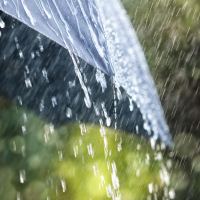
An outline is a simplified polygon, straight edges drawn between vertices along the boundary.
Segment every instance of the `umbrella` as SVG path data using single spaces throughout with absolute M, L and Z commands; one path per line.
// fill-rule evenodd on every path
M 119 1 L 115 0 L 105 1 L 81 1 L 63 0 L 58 2 L 45 0 L 37 0 L 26 2 L 24 0 L 8 2 L 1 0 L 0 5 L 2 12 L 0 20 L 1 33 L 0 44 L 0 94 L 6 97 L 19 102 L 56 125 L 59 125 L 71 120 L 104 124 L 130 132 L 146 136 L 151 138 L 153 142 L 158 139 L 171 146 L 171 139 L 168 128 L 166 124 L 160 102 L 143 53 L 136 35 L 126 14 Z

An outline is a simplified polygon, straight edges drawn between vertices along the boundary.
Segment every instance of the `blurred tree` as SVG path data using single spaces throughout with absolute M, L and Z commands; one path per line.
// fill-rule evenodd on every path
M 199 199 L 200 190 L 199 189 L 199 174 L 197 168 L 197 163 L 199 151 L 200 110 L 200 95 L 199 91 L 200 75 L 200 60 L 199 51 L 200 37 L 199 33 L 200 29 L 200 2 L 195 0 L 188 1 L 184 0 L 134 0 L 123 0 L 122 2 L 126 9 L 136 31 L 144 51 L 159 94 L 170 129 L 175 141 L 174 156 L 175 162 L 173 166 L 175 176 L 176 199 Z M 186 179 L 184 187 L 181 187 L 182 179 Z

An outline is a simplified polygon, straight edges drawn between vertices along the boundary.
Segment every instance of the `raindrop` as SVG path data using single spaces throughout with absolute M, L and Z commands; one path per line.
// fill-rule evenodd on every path
M 23 115 L 24 123 L 28 122 L 27 121 L 27 116 L 25 112 Z
M 109 117 L 106 118 L 106 123 L 108 127 L 111 125 L 111 118 Z
M 86 129 L 85 124 L 80 124 L 79 126 L 81 130 L 81 134 L 84 135 L 86 133 Z
M 19 175 L 20 173 L 20 183 L 24 183 L 25 181 L 25 170 L 20 170 Z
M 118 151 L 120 152 L 122 149 L 121 143 L 119 143 L 117 147 Z
M 2 20 L 0 16 L 0 28 L 5 28 L 5 24 L 3 20 Z
M 98 173 L 99 174 L 98 168 L 96 163 L 93 167 L 94 171 L 94 172 L 95 177 Z
M 24 126 L 22 126 L 22 131 L 24 135 L 26 132 L 26 127 Z
M 49 127 L 50 129 L 50 133 L 53 134 L 54 132 L 54 125 L 51 123 Z
M 44 100 L 42 99 L 39 106 L 40 110 L 40 112 L 42 112 L 44 108 Z
M 122 95 L 121 92 L 119 88 L 117 88 L 117 96 L 118 100 L 121 100 L 122 99 Z
M 83 74 L 84 82 L 87 83 L 87 78 L 85 73 Z
M 18 191 L 17 196 L 17 200 L 20 200 L 20 193 Z
M 94 152 L 92 146 L 91 142 L 88 146 L 87 144 L 88 154 L 91 155 L 92 159 L 94 156 Z
M 104 114 L 105 118 L 107 118 L 108 117 L 106 108 L 105 107 L 105 103 L 103 103 L 105 102 L 101 103 Z
M 51 99 L 52 103 L 52 105 L 54 108 L 57 104 L 57 101 L 55 96 L 54 95 Z
M 27 88 L 32 87 L 32 86 L 31 82 L 29 78 L 25 79 L 25 84 Z
M 153 184 L 151 182 L 148 186 L 149 190 L 149 193 L 152 193 L 153 191 Z
M 174 189 L 170 189 L 169 194 L 169 198 L 171 199 L 175 199 L 175 195 L 176 197 Z
M 105 137 L 106 136 L 106 132 L 104 127 L 102 126 L 100 129 L 100 133 L 101 137 Z
M 109 198 L 111 198 L 113 193 L 112 190 L 110 183 L 106 188 L 107 196 Z
M 22 156 L 25 157 L 26 157 L 25 148 L 24 144 L 21 148 L 22 150 Z
M 87 87 L 87 89 L 90 95 L 92 94 L 91 89 L 90 87 Z
M 74 148 L 74 156 L 77 157 L 78 153 L 78 148 L 77 144 Z
M 4 0 L 4 5 L 6 6 L 8 2 L 6 1 L 8 0 Z
M 42 44 L 41 45 L 40 43 L 39 48 L 42 53 L 44 50 L 44 48 Z
M 18 100 L 20 105 L 22 105 L 22 101 L 21 96 L 18 96 L 17 98 Z
M 24 58 L 23 53 L 20 49 L 19 51 L 19 55 L 22 60 Z
M 38 50 L 37 49 L 36 54 L 39 58 L 40 56 L 40 54 Z
M 27 65 L 26 64 L 25 69 L 28 71 L 26 71 L 28 75 L 29 73 L 29 69 Z
M 134 107 L 133 105 L 133 102 L 131 98 L 129 98 L 129 108 L 132 113 Z
M 44 78 L 45 78 L 47 83 L 49 83 L 49 81 L 47 73 L 46 68 L 43 68 L 42 73 Z
M 101 84 L 102 90 L 103 93 L 107 87 L 107 85 L 105 77 L 103 73 L 99 70 L 97 70 L 96 73 L 96 78 L 97 82 Z
M 97 106 L 96 106 L 94 102 L 93 101 L 93 105 L 95 112 L 96 116 L 99 116 L 99 110 Z
M 116 174 L 117 172 L 117 170 L 115 162 L 113 162 L 112 165 L 112 173 L 111 174 L 113 186 L 114 189 L 119 189 L 119 180 Z
M 76 83 L 75 84 L 75 80 L 72 82 L 73 81 L 69 81 L 69 86 L 70 88 L 75 87 Z
M 101 185 L 103 186 L 105 184 L 105 180 L 103 175 L 100 176 L 101 180 Z
M 59 160 L 61 161 L 63 158 L 63 156 L 62 151 L 58 151 Z
M 15 35 L 14 39 L 16 43 L 18 43 L 18 39 Z
M 64 180 L 62 179 L 61 178 L 61 183 L 63 192 L 66 192 L 66 184 Z
M 71 118 L 72 116 L 72 110 L 71 109 L 67 107 L 66 110 L 66 114 L 67 118 Z
M 70 98 L 69 93 L 70 92 L 66 91 L 66 96 L 68 101 L 70 101 Z
M 84 97 L 84 101 L 87 108 L 91 108 L 91 102 L 88 94 Z
M 19 43 L 17 43 L 16 46 L 17 49 L 21 48 L 20 47 Z
M 31 52 L 31 57 L 32 59 L 36 57 L 35 56 L 34 52 Z

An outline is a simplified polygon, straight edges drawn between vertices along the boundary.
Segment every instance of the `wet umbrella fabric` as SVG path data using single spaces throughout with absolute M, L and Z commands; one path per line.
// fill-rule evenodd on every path
M 1 66 L 10 66 L 9 68 L 1 67 L 0 78 L 1 85 L 6 85 L 6 87 L 1 87 L 0 92 L 11 99 L 17 99 L 25 105 L 55 124 L 59 124 L 67 121 L 70 119 L 81 121 L 92 122 L 102 120 L 110 126 L 116 126 L 124 130 L 152 137 L 154 139 L 160 139 L 166 143 L 171 144 L 170 136 L 150 73 L 140 46 L 134 31 L 123 9 L 118 1 L 114 0 L 108 2 L 104 1 L 89 2 L 69 1 L 60 1 L 62 3 L 58 5 L 54 2 L 45 4 L 44 1 L 35 2 L 38 10 L 36 14 L 28 9 L 30 5 L 21 0 L 21 7 L 10 3 L 4 4 L 0 1 L 1 9 L 38 31 L 37 21 L 44 25 L 43 21 L 49 25 L 49 21 L 58 22 L 64 25 L 75 17 L 76 27 L 72 26 L 64 39 L 62 32 L 57 24 L 58 29 L 56 33 L 61 32 L 53 38 L 51 34 L 56 31 L 54 26 L 52 33 L 48 35 L 48 31 L 53 25 L 46 30 L 42 28 L 40 32 L 47 36 L 41 35 L 17 21 L 13 21 L 10 17 L 3 14 L 2 18 L 6 23 L 6 27 L 1 30 L 2 34 L 1 45 Z M 67 14 L 64 20 L 63 15 L 64 12 L 59 9 L 64 2 L 71 8 L 68 11 L 77 3 L 77 8 L 71 14 Z M 114 91 L 112 84 L 113 80 L 107 75 L 112 75 L 115 71 L 114 81 L 115 85 Z M 46 37 L 52 39 L 69 50 L 69 52 Z M 78 27 L 79 18 L 84 21 L 84 25 Z M 101 71 L 95 70 L 89 63 Z M 110 96 L 118 96 L 113 100 Z M 56 7 L 55 11 L 51 6 Z M 79 11 L 83 16 L 78 15 Z M 20 8 L 25 10 L 20 12 Z M 56 15 L 59 20 L 55 20 Z M 36 15 L 42 15 L 38 18 Z M 71 52 L 76 53 L 73 56 Z M 44 8 L 44 4 L 48 6 Z M 14 45 L 12 49 L 10 45 Z M 116 112 L 112 111 L 116 108 Z

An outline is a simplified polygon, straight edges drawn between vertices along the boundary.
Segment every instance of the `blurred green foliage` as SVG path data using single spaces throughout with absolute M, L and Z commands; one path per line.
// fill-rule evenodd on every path
M 135 29 L 143 49 L 157 88 L 164 110 L 167 121 L 174 139 L 175 146 L 172 150 L 173 163 L 172 169 L 174 176 L 170 177 L 176 192 L 176 199 L 199 199 L 200 193 L 199 153 L 200 129 L 199 125 L 200 113 L 200 95 L 199 91 L 200 75 L 200 1 L 196 0 L 121 0 Z
M 46 199 L 57 200 L 70 199 L 68 200 L 89 199 L 107 199 L 113 195 L 117 196 L 121 195 L 121 199 L 146 199 L 156 195 L 158 199 L 162 199 L 164 192 L 164 188 L 170 188 L 168 183 L 169 179 L 168 168 L 166 164 L 169 160 L 163 157 L 164 153 L 166 149 L 164 145 L 157 144 L 155 150 L 152 150 L 149 141 L 133 135 L 127 134 L 100 126 L 79 124 L 73 123 L 57 128 L 50 124 L 47 124 L 39 118 L 21 107 L 8 103 L 4 100 L 0 99 L 0 182 L 1 186 L 0 193 L 0 199 L 7 200 L 13 200 L 17 198 L 21 200 L 41 200 Z M 153 188 L 152 195 L 149 191 L 149 183 Z

